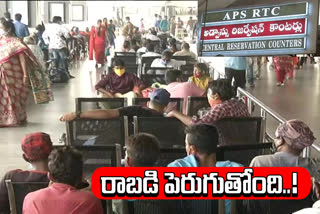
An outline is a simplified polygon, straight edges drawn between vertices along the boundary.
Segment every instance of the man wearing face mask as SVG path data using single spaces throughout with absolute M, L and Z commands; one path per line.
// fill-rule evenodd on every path
M 170 51 L 166 50 L 162 53 L 162 58 L 160 59 L 156 59 L 152 62 L 151 67 L 159 67 L 170 68 L 179 69 L 181 65 L 186 65 L 186 61 L 180 61 L 172 59 L 172 53 Z
M 133 97 L 138 97 L 142 96 L 141 92 L 145 87 L 144 83 L 136 76 L 132 73 L 126 72 L 125 63 L 120 59 L 115 59 L 113 67 L 113 72 L 107 75 L 101 80 L 96 84 L 95 89 L 103 94 L 103 97 L 113 98 L 118 97 L 126 97 L 128 98 L 128 102 L 130 102 Z
M 211 82 L 209 86 L 207 95 L 209 104 L 210 104 L 211 108 L 210 112 L 209 112 L 200 119 L 196 118 L 192 118 L 188 116 L 174 110 L 169 113 L 167 117 L 175 117 L 188 126 L 194 124 L 207 124 L 214 125 L 219 120 L 224 118 L 241 117 L 248 117 L 249 115 L 248 109 L 246 105 L 241 101 L 233 98 L 233 91 L 229 81 L 225 79 L 218 79 L 220 80 L 215 80 Z

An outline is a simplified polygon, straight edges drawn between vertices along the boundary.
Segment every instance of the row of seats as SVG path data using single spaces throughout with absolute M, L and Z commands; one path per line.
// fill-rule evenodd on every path
M 75 146 L 75 148 L 81 152 L 83 156 L 84 168 L 84 175 L 89 176 L 99 167 L 121 167 L 122 149 L 118 143 L 113 145 L 85 146 Z M 191 201 L 187 200 L 183 201 L 139 200 L 129 202 L 129 213 L 150 213 L 146 210 L 155 210 L 151 213 L 163 213 L 163 209 L 170 207 L 170 213 L 179 213 L 181 212 L 171 210 L 175 208 L 174 203 L 184 203 L 184 207 L 195 211 L 189 213 L 197 213 L 202 210 L 202 213 L 218 213 L 216 212 L 211 212 L 218 210 L 218 201 L 213 200 L 204 202 L 199 200 Z M 48 183 L 31 183 L 11 182 L 9 179 L 6 183 L 9 194 L 9 199 L 12 213 L 22 214 L 23 199 L 28 193 L 48 186 Z M 247 159 L 245 161 L 249 163 L 253 157 L 253 156 L 246 154 L 267 154 L 271 152 L 272 143 L 262 143 L 254 145 L 228 146 L 219 146 L 217 153 L 217 160 L 221 161 L 224 160 L 230 160 L 229 156 L 233 156 L 233 152 L 237 151 L 243 153 L 242 157 Z M 171 162 L 177 159 L 185 157 L 186 153 L 185 148 L 161 148 L 161 152 L 159 160 L 156 166 L 165 167 Z M 106 213 L 110 213 L 111 207 L 110 201 L 103 201 Z
M 124 107 L 127 106 L 127 99 L 125 98 L 109 98 L 87 97 L 85 98 L 83 97 L 79 98 L 76 98 L 75 103 L 76 103 L 75 110 L 77 112 L 81 112 L 85 110 L 91 109 L 97 109 L 97 103 L 106 103 L 110 104 L 116 108 Z M 191 97 L 189 96 L 187 100 L 187 105 L 186 114 L 189 116 L 197 116 L 199 113 L 199 111 L 204 111 L 209 108 L 210 108 L 210 106 L 206 97 Z M 170 98 L 172 104 L 170 105 L 174 105 L 176 110 L 182 112 L 183 102 L 183 98 Z M 132 102 L 134 104 L 132 105 L 137 105 L 146 106 L 148 101 L 149 101 L 149 98 L 134 98 Z

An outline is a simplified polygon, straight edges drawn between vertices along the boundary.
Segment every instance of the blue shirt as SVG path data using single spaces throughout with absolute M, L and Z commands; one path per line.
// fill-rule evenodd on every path
M 28 26 L 18 21 L 14 21 L 16 22 L 14 23 L 16 36 L 22 38 L 26 37 L 30 35 L 29 33 Z
M 226 68 L 230 68 L 236 70 L 246 70 L 247 66 L 247 61 L 246 57 L 225 57 L 225 66 Z
M 199 164 L 194 155 L 190 155 L 186 157 L 185 158 L 176 160 L 168 165 L 168 167 L 199 167 Z M 227 161 L 217 161 L 216 163 L 216 167 L 242 167 L 244 166 L 240 164 L 235 162 Z M 231 200 L 225 200 L 225 214 L 231 214 Z

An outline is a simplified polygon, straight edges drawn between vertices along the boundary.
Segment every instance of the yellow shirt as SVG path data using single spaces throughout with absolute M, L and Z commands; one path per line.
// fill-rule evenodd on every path
M 211 80 L 210 76 L 203 76 L 199 78 L 195 78 L 193 75 L 191 78 L 190 76 L 188 81 L 193 83 L 198 87 L 204 90 L 205 91 L 207 90 L 209 83 Z

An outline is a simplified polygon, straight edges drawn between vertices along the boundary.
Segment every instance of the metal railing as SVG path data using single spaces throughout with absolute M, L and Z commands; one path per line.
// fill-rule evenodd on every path
M 269 138 L 273 139 L 270 134 L 267 133 L 266 128 L 266 120 L 268 115 L 275 119 L 280 124 L 285 123 L 286 119 L 277 113 L 254 96 L 250 93 L 241 88 L 237 88 L 237 97 L 239 97 L 243 96 L 247 97 L 247 101 L 248 109 L 251 116 L 252 112 L 252 106 L 253 104 L 259 106 L 261 110 L 260 112 L 260 116 L 262 117 L 264 122 L 263 123 L 262 129 L 263 133 L 263 139 Z M 302 156 L 305 157 L 310 157 L 311 153 L 311 148 L 307 147 L 303 152 Z M 313 150 L 314 149 L 318 152 L 320 152 L 320 144 L 315 142 L 312 146 Z

